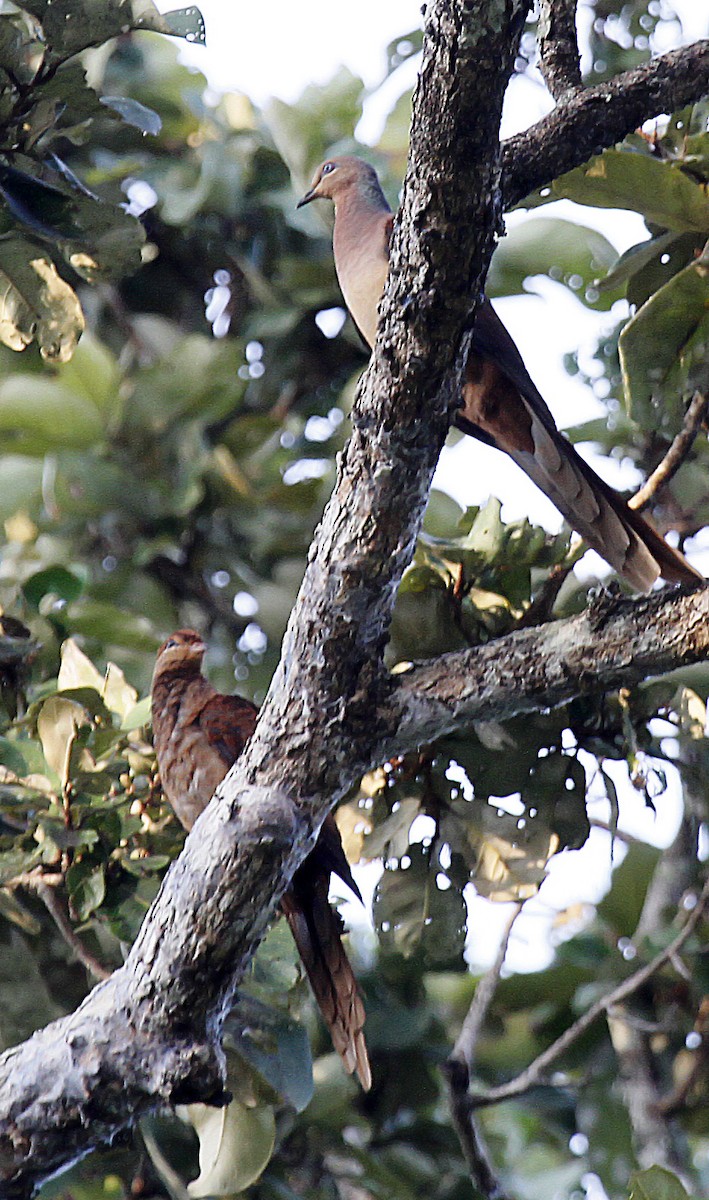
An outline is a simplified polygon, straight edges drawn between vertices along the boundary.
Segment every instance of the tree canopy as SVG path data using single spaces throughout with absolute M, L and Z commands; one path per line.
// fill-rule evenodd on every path
M 377 146 L 361 148 L 354 134 L 367 93 L 346 70 L 291 105 L 275 100 L 260 110 L 238 93 L 214 100 L 165 34 L 200 40 L 205 31 L 195 8 L 160 15 L 148 0 L 40 0 L 0 9 L 0 512 L 5 534 L 0 573 L 0 1044 L 10 1048 L 76 1007 L 127 955 L 185 837 L 162 797 L 150 740 L 148 691 L 156 647 L 173 628 L 195 625 L 210 638 L 209 677 L 260 702 L 283 681 L 282 641 L 338 467 L 351 428 L 360 437 L 380 356 L 360 386 L 367 357 L 341 306 L 326 220 L 295 205 L 317 162 L 330 153 L 364 153 L 376 166 L 394 208 L 407 162 L 413 98 L 406 91 L 390 111 Z M 286 928 L 274 923 L 249 964 L 223 1030 L 229 1104 L 192 1080 L 176 1116 L 164 1102 L 95 1138 L 105 1145 L 41 1188 L 42 1198 L 173 1197 L 215 1195 L 247 1194 L 265 1200 L 416 1196 L 675 1200 L 709 1190 L 706 1102 L 706 705 L 709 694 L 703 596 L 661 594 L 643 602 L 597 591 L 572 570 L 584 548 L 527 520 L 506 521 L 492 479 L 488 503 L 466 509 L 434 490 L 413 553 L 397 545 L 401 573 L 390 628 L 363 631 L 400 691 L 361 671 L 347 698 L 355 775 L 340 764 L 337 818 L 351 862 L 381 864 L 372 900 L 376 938 L 356 930 L 352 949 L 362 973 L 375 1087 L 365 1098 L 345 1075 L 316 1023 Z M 604 416 L 568 427 L 568 435 L 638 469 L 655 522 L 689 552 L 705 545 L 709 514 L 709 455 L 705 435 L 709 324 L 709 151 L 706 42 L 650 62 L 658 47 L 681 42 L 681 25 L 657 0 L 595 0 L 589 36 L 592 87 L 583 88 L 567 62 L 569 5 L 548 0 L 518 39 L 523 5 L 506 6 L 507 50 L 518 74 L 533 72 L 541 44 L 547 81 L 558 102 L 539 179 L 506 165 L 485 235 L 490 244 L 501 193 L 535 212 L 498 245 L 485 285 L 491 298 L 528 293 L 541 274 L 606 319 L 593 359 L 568 362 L 604 404 Z M 541 971 L 504 975 L 504 953 L 520 908 L 537 893 L 553 856 L 582 846 L 599 822 L 609 831 L 616 863 L 609 892 L 597 906 L 556 913 L 553 961 Z M 539 647 L 550 618 L 590 647 L 595 670 L 568 658 L 569 689 L 529 677 L 529 696 L 503 686 L 509 646 Z M 451 720 L 421 716 L 425 688 L 410 663 L 456 683 L 499 655 L 502 698 L 487 720 L 461 686 Z M 648 233 L 622 256 L 583 218 L 536 212 L 558 198 L 640 214 Z M 681 790 L 683 814 L 675 842 L 663 853 L 621 831 L 632 789 L 658 810 Z M 466 906 L 471 893 L 512 906 L 499 959 L 486 974 L 470 973 L 477 933 Z M 590 94 L 645 106 L 613 137 L 582 107 Z M 388 76 L 422 47 L 422 32 L 406 30 L 388 49 Z M 0 1139 L 0 1195 L 30 1195 Z M 568 156 L 576 128 L 583 152 L 555 174 L 556 141 Z M 464 6 L 431 4 L 429 24 Z M 384 534 L 367 551 L 386 562 Z M 327 758 L 327 729 L 311 752 Z M 55 1106 L 71 1093 L 56 1079 Z M 475 59 L 472 34 L 459 52 Z

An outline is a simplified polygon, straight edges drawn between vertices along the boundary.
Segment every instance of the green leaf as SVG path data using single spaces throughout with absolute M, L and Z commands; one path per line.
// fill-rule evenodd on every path
M 709 231 L 709 199 L 706 188 L 682 169 L 679 164 L 627 149 L 612 149 L 593 159 L 588 163 L 554 180 L 532 204 L 567 198 L 583 204 L 604 208 L 621 208 L 641 213 L 652 224 L 679 232 L 696 231 L 703 233 Z
M 631 845 L 622 863 L 614 870 L 611 889 L 598 906 L 597 910 L 600 917 L 610 926 L 617 937 L 631 937 L 637 927 L 649 884 L 661 853 L 657 848 L 640 843 Z
M 597 231 L 570 221 L 559 219 L 535 218 L 512 228 L 498 246 L 493 257 L 487 283 L 488 295 L 499 296 L 524 293 L 527 279 L 536 275 L 546 275 L 563 284 L 595 306 L 610 307 L 615 297 L 599 299 L 598 291 L 591 291 L 598 277 L 605 274 L 616 260 L 617 254 L 610 242 Z
M 100 907 L 105 898 L 106 888 L 104 868 L 102 864 L 96 864 L 87 859 L 83 859 L 71 865 L 67 873 L 67 887 L 70 899 L 79 921 L 86 921 L 96 909 Z
M 194 43 L 205 44 L 204 22 L 199 9 L 193 6 L 161 14 L 151 0 L 27 0 L 23 7 L 37 17 L 41 23 L 47 42 L 51 45 L 52 58 L 61 61 L 90 46 L 98 45 L 133 30 L 144 29 L 185 38 Z
M 250 996 L 240 995 L 224 1026 L 224 1044 L 241 1056 L 281 1100 L 300 1112 L 310 1103 L 313 1093 L 312 1058 L 306 1029 L 280 1009 L 272 1008 Z
M 683 413 L 682 398 L 684 389 L 677 391 L 677 368 L 682 367 L 687 391 L 705 387 L 709 382 L 708 354 L 709 338 L 709 265 L 701 258 L 679 272 L 644 304 L 625 326 L 619 340 L 619 352 L 628 412 L 645 428 L 655 431 L 659 426 L 669 438 L 678 431 Z
M 461 892 L 454 885 L 443 886 L 444 880 L 430 862 L 426 850 L 419 844 L 409 847 L 408 864 L 405 857 L 396 869 L 387 869 L 376 889 L 373 908 L 376 925 L 385 944 L 390 942 L 407 958 L 422 947 L 427 961 L 432 964 L 450 963 L 461 958 L 465 940 L 466 908 Z
M 83 580 L 62 566 L 56 565 L 36 573 L 29 577 L 23 587 L 23 592 L 28 603 L 37 609 L 44 596 L 51 594 L 66 602 L 76 599 L 81 593 L 83 589 Z
M 121 730 L 129 732 L 145 726 L 149 724 L 151 719 L 151 698 L 148 694 L 125 713 L 121 722 Z
M 32 231 L 53 239 L 61 237 L 72 238 L 77 234 L 71 193 L 40 177 L 38 166 L 33 160 L 16 156 L 16 161 L 26 162 L 31 168 L 28 172 L 0 160 L 0 191 L 10 212 L 19 221 L 29 226 Z
M 103 434 L 103 424 L 95 407 L 57 381 L 44 377 L 16 372 L 0 382 L 0 434 L 6 446 L 16 452 L 31 455 L 44 455 L 49 451 L 61 448 L 86 449 L 100 440 Z
M 0 341 L 14 350 L 22 350 L 36 338 L 43 357 L 51 361 L 66 362 L 71 356 L 84 328 L 84 319 L 80 304 L 73 290 L 59 275 L 50 259 L 22 237 L 7 235 L 0 237 Z
M 654 1166 L 646 1170 L 634 1173 L 630 1180 L 630 1187 L 629 1200 L 690 1200 L 689 1195 L 676 1175 L 659 1166 Z

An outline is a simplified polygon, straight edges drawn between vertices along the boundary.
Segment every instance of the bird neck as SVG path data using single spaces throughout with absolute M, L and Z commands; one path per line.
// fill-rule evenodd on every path
M 339 218 L 351 216 L 377 216 L 384 212 L 388 214 L 391 210 L 377 178 L 360 180 L 356 185 L 344 188 L 341 194 L 334 199 L 334 203 L 336 223 Z

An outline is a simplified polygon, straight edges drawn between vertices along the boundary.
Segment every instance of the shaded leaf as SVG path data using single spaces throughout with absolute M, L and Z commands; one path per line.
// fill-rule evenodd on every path
M 160 132 L 162 125 L 161 117 L 151 109 L 132 98 L 117 96 L 102 95 L 100 99 L 100 103 L 116 112 L 128 123 L 140 129 L 144 132 L 155 136 Z
M 31 575 L 24 585 L 23 591 L 28 603 L 39 609 L 40 602 L 46 595 L 51 594 L 65 601 L 70 601 L 75 599 L 80 595 L 83 588 L 83 582 L 79 577 L 62 566 L 56 565 Z
M 646 1170 L 631 1175 L 629 1200 L 689 1200 L 689 1196 L 681 1182 L 676 1176 L 664 1168 L 658 1166 L 654 1166 Z
M 682 417 L 682 393 L 667 385 L 670 370 L 683 355 L 688 357 L 687 367 L 696 366 L 694 374 L 687 374 L 688 389 L 701 388 L 709 383 L 708 353 L 709 337 L 709 320 L 706 315 L 709 304 L 709 267 L 705 261 L 699 260 L 678 273 L 643 305 L 622 330 L 618 345 L 628 412 L 644 427 L 654 430 L 661 426 L 669 437 L 677 433 Z
M 193 6 L 161 14 L 151 0 L 35 0 L 27 0 L 23 7 L 37 17 L 42 25 L 46 39 L 50 43 L 54 57 L 62 60 L 90 46 L 97 45 L 136 29 L 144 29 L 185 38 L 196 43 L 204 44 L 204 23 L 199 9 Z
M 461 957 L 465 939 L 466 908 L 461 892 L 442 877 L 432 865 L 424 848 L 418 844 L 410 847 L 407 855 L 396 869 L 386 869 L 376 889 L 373 908 L 376 925 L 385 944 L 392 943 L 404 956 L 410 956 L 419 948 L 423 949 L 427 961 L 431 963 L 448 963 Z
M 43 358 L 65 363 L 71 356 L 84 328 L 84 318 L 79 302 L 72 288 L 60 277 L 51 261 L 23 238 L 12 235 L 0 236 L 0 341 L 14 350 L 22 350 L 36 338 Z
M 610 307 L 614 297 L 600 298 L 598 294 L 590 291 L 598 277 L 605 274 L 617 259 L 616 251 L 609 241 L 596 231 L 573 222 L 561 219 L 537 218 L 511 228 L 495 250 L 485 290 L 492 296 L 514 295 L 526 291 L 526 281 L 536 275 L 546 275 L 556 281 L 564 284 L 596 307 Z
M 310 1103 L 313 1093 L 312 1058 L 308 1036 L 304 1027 L 281 1010 L 269 1007 L 252 997 L 244 995 L 238 998 L 225 1024 L 225 1044 L 244 1059 L 281 1100 L 300 1112 Z
M 67 873 L 66 879 L 68 891 L 72 906 L 79 921 L 86 921 L 91 915 L 105 901 L 106 889 L 104 868 L 102 864 L 96 864 L 87 859 L 83 859 L 71 865 Z

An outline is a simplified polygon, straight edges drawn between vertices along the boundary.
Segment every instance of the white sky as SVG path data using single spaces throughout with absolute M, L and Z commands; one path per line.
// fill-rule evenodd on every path
M 326 83 L 344 63 L 373 90 L 381 82 L 385 67 L 385 47 L 391 40 L 421 26 L 421 0 L 359 0 L 355 5 L 329 0 L 266 0 L 242 5 L 234 0 L 198 0 L 207 27 L 207 48 L 182 45 L 184 59 L 201 69 L 215 90 L 244 92 L 261 105 L 273 95 L 293 102 L 309 83 Z M 562 364 L 562 354 L 580 346 L 589 350 L 605 317 L 590 312 L 564 288 L 542 279 L 538 296 L 503 299 L 497 306 L 561 426 L 578 422 L 602 411 L 588 389 L 567 375 Z M 555 913 L 569 904 L 594 902 L 606 891 L 611 861 L 609 835 L 594 829 L 586 848 L 557 856 L 539 897 L 528 904 L 511 940 L 507 963 L 514 969 L 531 969 L 549 960 L 549 930 Z M 463 438 L 455 447 L 444 450 L 438 481 L 464 505 L 486 500 L 492 479 L 507 518 L 528 515 L 554 529 L 561 523 L 555 509 L 506 457 Z M 631 787 L 622 787 L 622 828 L 655 844 L 667 844 L 676 832 L 682 806 L 675 784 L 658 803 L 658 815 L 654 818 Z M 642 220 L 633 214 L 584 209 L 560 202 L 555 213 L 598 227 L 620 251 L 647 236 Z M 542 85 L 517 79 L 506 102 L 503 137 L 531 124 L 552 107 Z M 491 960 L 506 917 L 506 907 L 473 898 L 471 910 L 475 962 Z M 407 63 L 368 104 L 358 134 L 362 140 L 375 142 L 388 108 L 414 77 L 416 63 Z M 709 34 L 709 10 L 703 0 L 674 0 L 683 22 L 683 42 Z M 611 483 L 619 483 L 620 465 L 604 463 L 600 468 Z M 348 903 L 345 916 L 353 925 L 361 922 L 361 909 Z M 374 886 L 376 870 L 368 869 L 361 880 L 365 894 Z M 601 819 L 609 819 L 605 800 L 591 806 Z M 161 9 L 175 8 L 175 0 L 158 0 Z M 477 491 L 472 490 L 471 479 L 481 480 Z M 514 213 L 510 221 L 527 219 Z

